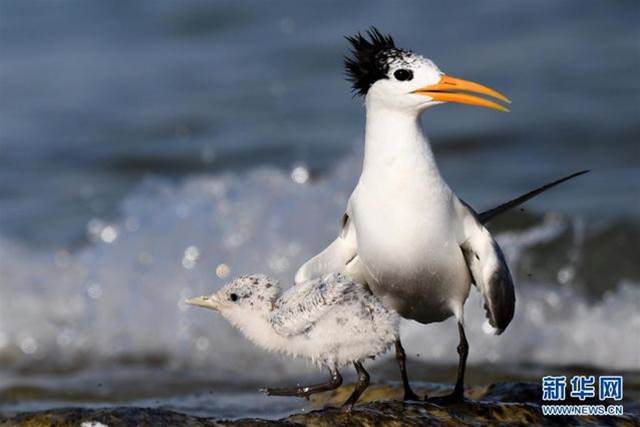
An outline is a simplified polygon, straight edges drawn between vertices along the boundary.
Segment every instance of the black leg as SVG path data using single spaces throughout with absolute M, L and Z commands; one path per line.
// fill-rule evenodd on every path
M 348 399 L 343 405 L 341 409 L 344 412 L 350 412 L 353 406 L 357 401 L 366 388 L 369 386 L 369 375 L 363 366 L 361 362 L 354 362 L 354 366 L 358 374 L 358 380 L 355 386 L 354 390 L 351 395 Z
M 460 340 L 457 349 L 459 356 L 459 361 L 456 384 L 454 390 L 453 394 L 460 398 L 459 399 L 461 402 L 463 399 L 464 385 L 464 378 L 469 348 L 468 342 L 466 336 L 462 322 L 458 322 L 458 327 Z
M 464 328 L 461 322 L 458 322 L 458 328 L 460 340 L 457 349 L 459 356 L 459 361 L 456 384 L 452 393 L 448 395 L 432 397 L 425 399 L 429 402 L 440 404 L 446 404 L 459 403 L 464 401 L 464 377 L 468 352 L 469 348 L 465 333 Z
M 260 390 L 270 396 L 283 396 L 308 397 L 313 394 L 338 388 L 342 383 L 342 378 L 338 371 L 330 369 L 331 379 L 324 383 L 317 384 L 306 386 L 289 387 L 281 388 L 264 388 Z
M 400 371 L 404 389 L 404 395 L 403 400 L 418 400 L 420 399 L 418 395 L 414 393 L 410 386 L 406 366 L 406 355 L 403 347 L 399 338 L 395 341 L 396 358 Z

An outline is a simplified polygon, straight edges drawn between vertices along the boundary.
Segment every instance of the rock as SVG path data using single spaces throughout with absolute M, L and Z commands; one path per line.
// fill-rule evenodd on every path
M 156 408 L 121 407 L 92 409 L 84 408 L 69 408 L 23 413 L 10 418 L 0 419 L 0 426 L 84 426 L 88 427 L 117 426 L 151 426 L 170 425 L 193 426 L 337 426 L 450 426 L 496 424 L 539 425 L 559 426 L 564 425 L 591 425 L 632 426 L 640 424 L 638 412 L 621 416 L 592 417 L 580 416 L 546 417 L 542 415 L 540 404 L 540 383 L 511 382 L 493 384 L 489 386 L 467 389 L 467 396 L 470 400 L 463 403 L 444 407 L 422 402 L 399 402 L 401 389 L 388 385 L 374 385 L 363 395 L 361 403 L 349 414 L 342 413 L 334 406 L 345 400 L 353 386 L 347 385 L 333 392 L 324 393 L 315 397 L 312 403 L 325 408 L 302 414 L 295 414 L 280 420 L 244 419 L 229 421 L 198 417 Z M 443 387 L 435 385 L 431 389 L 418 391 L 436 394 L 444 392 Z M 622 403 L 631 407 L 637 407 L 631 401 Z

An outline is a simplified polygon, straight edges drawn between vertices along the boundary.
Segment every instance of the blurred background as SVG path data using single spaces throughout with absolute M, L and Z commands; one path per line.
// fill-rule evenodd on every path
M 306 405 L 293 399 L 263 399 L 255 391 L 258 386 L 315 378 L 322 374 L 301 362 L 293 363 L 255 348 L 214 314 L 185 307 L 184 298 L 213 291 L 237 274 L 268 272 L 289 285 L 298 266 L 334 238 L 341 213 L 360 172 L 364 121 L 362 100 L 352 96 L 342 68 L 346 36 L 374 25 L 393 35 L 398 45 L 430 57 L 444 72 L 496 88 L 514 100 L 510 114 L 450 104 L 428 110 L 422 119 L 443 173 L 456 193 L 481 211 L 550 180 L 584 168 L 593 172 L 543 195 L 492 224 L 518 282 L 518 304 L 513 324 L 499 339 L 481 334 L 482 311 L 476 294 L 468 304 L 473 384 L 510 372 L 516 376 L 551 367 L 582 366 L 618 372 L 640 369 L 640 113 L 640 6 L 634 1 L 463 2 L 453 7 L 445 1 L 367 1 L 307 3 L 291 1 L 0 1 L 0 410 L 8 412 L 60 405 L 108 403 L 162 405 L 210 415 L 280 414 Z M 418 379 L 454 380 L 417 366 L 439 366 L 444 373 L 457 361 L 455 325 L 451 322 L 425 327 L 407 322 L 402 331 Z M 379 366 L 373 378 L 397 380 L 395 371 Z

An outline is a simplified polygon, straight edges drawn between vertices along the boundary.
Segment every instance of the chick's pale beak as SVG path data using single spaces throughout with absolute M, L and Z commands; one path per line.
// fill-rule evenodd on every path
M 454 102 L 485 107 L 494 109 L 505 112 L 509 111 L 506 107 L 493 101 L 487 99 L 473 94 L 480 94 L 495 98 L 505 103 L 511 102 L 507 97 L 496 91 L 483 85 L 445 75 L 443 75 L 440 81 L 436 84 L 423 87 L 411 92 L 413 93 L 431 97 L 434 101 L 449 102 Z
M 220 311 L 220 302 L 215 294 L 211 296 L 202 296 L 189 299 L 188 298 L 185 302 L 188 304 L 192 305 L 206 308 L 211 309 L 216 311 Z

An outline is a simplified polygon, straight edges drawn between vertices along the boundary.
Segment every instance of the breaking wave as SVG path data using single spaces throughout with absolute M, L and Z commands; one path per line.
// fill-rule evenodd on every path
M 222 372 L 247 373 L 264 377 L 300 372 L 306 364 L 289 362 L 256 349 L 215 314 L 190 308 L 182 302 L 186 297 L 212 292 L 233 275 L 263 271 L 289 283 L 297 267 L 334 237 L 347 196 L 355 183 L 360 163 L 354 158 L 346 158 L 331 174 L 311 180 L 305 167 L 298 167 L 290 174 L 278 169 L 260 168 L 242 174 L 190 177 L 180 183 L 149 179 L 122 202 L 120 220 L 109 223 L 94 218 L 86 227 L 90 243 L 78 250 L 40 251 L 0 237 L 0 360 L 6 368 L 42 371 L 128 363 L 153 363 L 181 367 L 205 367 Z M 589 277 L 580 277 L 581 268 L 604 254 L 587 252 L 593 245 L 589 238 L 590 223 L 583 219 L 551 214 L 533 217 L 526 225 L 500 231 L 498 236 L 517 278 L 517 307 L 514 322 L 500 338 L 481 333 L 483 315 L 477 292 L 473 292 L 466 309 L 472 362 L 497 361 L 587 365 L 623 369 L 639 368 L 637 341 L 640 331 L 640 288 L 633 278 L 612 276 L 613 285 L 602 291 L 590 292 Z M 412 322 L 403 323 L 403 337 L 409 353 L 430 361 L 455 362 L 456 331 L 452 322 L 425 327 Z

